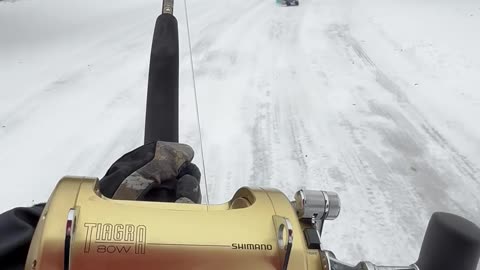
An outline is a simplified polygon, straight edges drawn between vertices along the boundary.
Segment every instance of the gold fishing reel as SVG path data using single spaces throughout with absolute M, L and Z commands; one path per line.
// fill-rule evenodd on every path
M 327 258 L 320 248 L 320 235 L 324 220 L 336 218 L 340 211 L 340 202 L 336 193 L 317 191 L 299 191 L 292 202 L 280 191 L 273 189 L 251 188 L 240 188 L 230 201 L 220 205 L 210 205 L 114 200 L 102 196 L 98 189 L 98 180 L 93 178 L 79 178 L 69 177 L 61 180 L 58 184 L 45 207 L 35 232 L 27 260 L 25 270 L 130 270 L 134 269 L 149 270 L 167 269 L 176 270 L 238 270 L 242 269 L 279 270 L 328 269 Z

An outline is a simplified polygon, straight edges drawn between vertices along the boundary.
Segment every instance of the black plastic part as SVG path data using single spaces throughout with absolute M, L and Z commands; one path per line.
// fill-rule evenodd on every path
M 305 230 L 304 228 L 304 233 L 307 244 L 308 249 L 320 249 L 320 240 L 319 235 L 316 230 L 317 229 L 310 228 L 306 228 Z
M 175 17 L 169 14 L 162 14 L 157 19 L 155 27 L 151 51 L 146 111 L 145 131 L 144 144 L 156 141 L 161 141 L 178 142 L 178 107 L 179 93 L 178 92 L 179 60 L 178 23 Z
M 64 242 L 64 270 L 69 270 L 70 268 L 70 248 L 71 236 L 69 235 L 67 235 Z
M 423 241 L 417 265 L 422 270 L 475 270 L 479 261 L 480 255 L 480 228 L 473 223 L 461 217 L 452 214 L 437 212 L 432 215 Z

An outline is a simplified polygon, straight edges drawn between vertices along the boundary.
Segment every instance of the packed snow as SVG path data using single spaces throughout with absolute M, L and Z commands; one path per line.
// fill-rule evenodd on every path
M 342 215 L 325 226 L 324 246 L 334 251 L 339 258 L 354 262 L 365 259 L 378 263 L 403 265 L 415 262 L 429 217 L 435 211 L 448 211 L 465 217 L 480 225 L 480 90 L 480 37 L 480 2 L 473 0 L 301 0 L 298 7 L 279 7 L 274 0 L 241 0 L 188 0 L 189 16 L 205 164 L 203 194 L 209 193 L 210 203 L 221 203 L 229 199 L 239 187 L 248 185 L 279 188 L 291 197 L 298 188 L 336 190 L 342 199 Z M 63 0 L 0 1 L 0 164 L 1 171 L 0 210 L 45 201 L 60 178 L 65 175 L 81 175 L 101 177 L 115 159 L 142 144 L 148 63 L 154 23 L 162 5 L 160 0 L 127 1 Z M 175 11 L 180 27 L 180 125 L 181 141 L 193 146 L 197 153 L 195 163 L 202 165 L 183 1 L 177 1 Z

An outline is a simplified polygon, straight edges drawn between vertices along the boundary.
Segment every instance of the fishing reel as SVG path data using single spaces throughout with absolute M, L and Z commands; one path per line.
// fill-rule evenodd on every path
M 332 256 L 321 251 L 320 236 L 324 221 L 336 218 L 340 211 L 340 201 L 336 193 L 317 191 L 299 191 L 291 203 L 281 191 L 270 189 L 240 188 L 229 202 L 219 205 L 206 205 L 182 203 L 167 203 L 136 201 L 113 200 L 100 195 L 97 179 L 77 178 L 65 178 L 60 181 L 47 204 L 37 227 L 28 256 L 26 270 L 71 270 L 138 269 L 147 270 L 162 269 L 189 270 L 193 269 L 216 270 L 230 269 L 234 270 L 247 269 L 272 270 L 277 269 L 327 269 Z
M 167 269 L 176 270 L 242 270 L 246 269 L 267 270 L 434 270 L 442 269 L 476 270 L 480 251 L 480 230 L 472 223 L 460 217 L 443 213 L 434 214 L 427 230 L 419 259 L 416 263 L 403 267 L 377 266 L 369 262 L 361 262 L 355 266 L 340 261 L 329 251 L 322 248 L 321 239 L 324 222 L 335 219 L 340 213 L 340 198 L 335 192 L 299 190 L 291 202 L 280 190 L 244 187 L 238 190 L 230 201 L 219 205 L 211 205 L 115 200 L 104 197 L 99 191 L 98 179 L 67 177 L 59 182 L 44 209 L 33 238 L 25 270 L 105 270 L 109 269 L 124 270 L 138 269 L 147 270 Z

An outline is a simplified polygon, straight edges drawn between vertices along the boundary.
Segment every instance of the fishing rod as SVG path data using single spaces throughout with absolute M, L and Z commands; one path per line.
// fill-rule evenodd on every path
M 173 0 L 164 0 L 162 7 L 162 15 L 157 18 L 153 37 L 150 60 L 147 97 L 144 144 L 158 141 L 179 142 L 179 129 L 178 125 L 179 119 L 179 52 L 178 23 L 176 19 L 173 15 Z
M 336 258 L 333 252 L 325 249 L 322 240 L 325 222 L 333 220 L 339 216 L 341 208 L 339 195 L 335 192 L 312 190 L 299 190 L 291 201 L 284 193 L 276 189 L 243 187 L 236 192 L 230 201 L 219 205 L 211 205 L 114 200 L 103 197 L 98 190 L 98 179 L 65 177 L 61 180 L 52 194 L 39 222 L 32 241 L 25 270 L 129 270 L 133 269 L 152 270 L 162 269 L 181 270 L 374 270 L 476 270 L 480 255 L 480 230 L 477 225 L 457 215 L 440 212 L 433 213 L 428 225 L 417 261 L 405 266 L 378 266 L 366 260 L 352 265 Z M 145 127 L 145 143 L 160 141 L 178 142 L 178 77 L 179 60 L 178 23 L 173 14 L 173 0 L 164 0 L 161 15 L 157 18 L 153 38 L 150 62 Z

